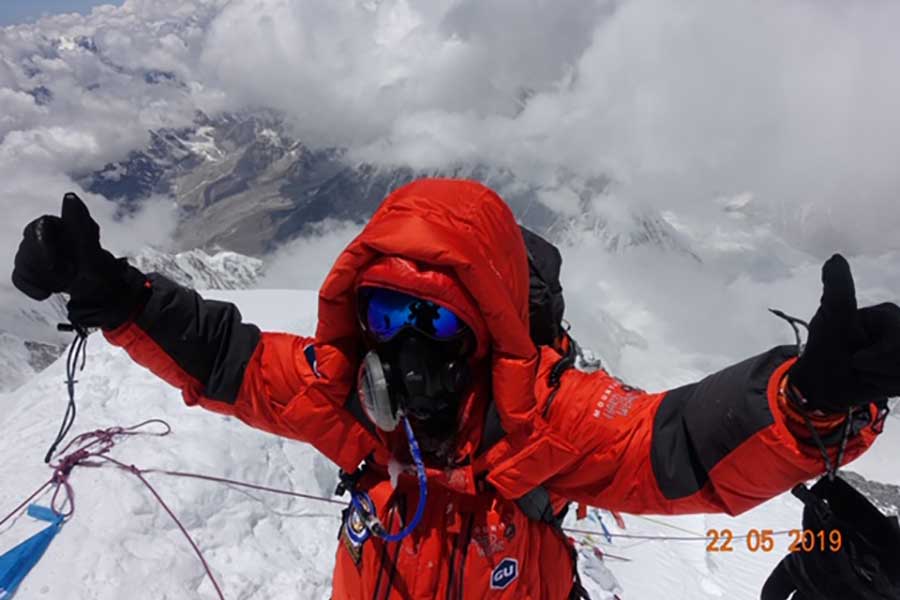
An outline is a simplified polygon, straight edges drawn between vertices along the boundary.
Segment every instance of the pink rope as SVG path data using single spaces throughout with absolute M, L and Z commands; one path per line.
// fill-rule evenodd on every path
M 346 502 L 324 497 L 307 494 L 238 481 L 219 477 L 186 472 L 155 469 L 143 469 L 140 473 L 158 473 L 172 476 L 197 479 L 238 486 L 262 491 L 332 504 L 342 506 L 346 506 Z
M 20 504 L 11 512 L 0 521 L 0 527 L 29 504 L 32 500 L 41 494 L 47 487 L 51 485 L 52 481 L 47 481 L 42 485 L 24 501 Z
M 224 595 L 209 565 L 202 552 L 185 527 L 152 485 L 147 480 L 143 475 L 141 470 L 133 465 L 127 465 L 105 455 L 103 459 L 121 468 L 129 471 L 137 477 L 152 494 L 163 508 L 170 516 L 179 528 L 192 547 L 194 551 L 204 568 L 219 598 L 224 600 Z
M 53 485 L 53 494 L 51 498 L 51 508 L 66 519 L 74 513 L 74 494 L 68 479 L 74 466 L 98 466 L 98 463 L 91 463 L 89 459 L 99 457 L 109 452 L 115 445 L 117 436 L 142 435 L 165 436 L 171 432 L 171 427 L 164 421 L 157 419 L 151 419 L 129 427 L 113 427 L 83 433 L 71 440 L 61 451 L 62 458 L 49 465 L 54 471 L 52 476 L 24 501 L 0 521 L 0 527 L 49 487 Z M 144 427 L 153 424 L 162 424 L 166 429 L 162 432 L 139 431 Z M 60 493 L 65 495 L 60 501 Z M 66 455 L 72 447 L 76 448 Z
M 115 446 L 120 437 L 142 435 L 161 437 L 169 435 L 172 430 L 168 423 L 159 419 L 151 419 L 129 427 L 113 427 L 82 433 L 71 440 L 61 452 L 62 458 L 50 465 L 54 470 L 52 477 L 0 521 L 0 527 L 52 485 L 51 508 L 66 519 L 70 518 L 75 511 L 74 492 L 68 478 L 75 466 L 99 467 L 107 464 L 130 472 L 137 477 L 174 521 L 197 555 L 220 600 L 224 600 L 223 592 L 202 552 L 183 524 L 144 475 L 150 473 L 158 473 L 178 477 L 198 479 L 343 506 L 345 502 L 325 497 L 291 491 L 219 477 L 186 472 L 157 469 L 140 469 L 133 465 L 128 465 L 108 456 L 109 451 Z M 611 534 L 611 537 L 660 541 L 709 541 L 705 536 L 662 536 L 623 534 Z M 604 532 L 572 528 L 562 528 L 567 532 L 576 534 L 602 536 Z M 155 424 L 162 425 L 165 430 L 157 432 L 141 430 L 146 427 Z M 606 556 L 623 560 L 628 558 L 606 554 Z M 787 534 L 787 531 L 775 531 L 775 535 Z
M 130 427 L 114 427 L 83 433 L 71 440 L 61 451 L 62 458 L 49 465 L 54 469 L 53 476 L 0 522 L 0 526 L 26 506 L 49 487 L 54 486 L 50 504 L 52 510 L 67 519 L 73 515 L 75 510 L 74 491 L 69 481 L 74 466 L 102 466 L 104 461 L 131 472 L 141 481 L 175 522 L 194 550 L 205 570 L 220 600 L 224 600 L 224 595 L 208 563 L 199 548 L 182 523 L 154 488 L 134 465 L 126 465 L 106 455 L 122 436 L 145 435 L 162 437 L 171 433 L 171 427 L 164 421 L 157 419 L 151 419 Z M 145 427 L 153 424 L 161 425 L 165 428 L 162 432 L 140 431 Z

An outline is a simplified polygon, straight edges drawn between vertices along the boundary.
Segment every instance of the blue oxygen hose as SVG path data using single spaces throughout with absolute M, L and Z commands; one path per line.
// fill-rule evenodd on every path
M 412 458 L 416 468 L 419 487 L 419 497 L 417 507 L 413 518 L 402 530 L 395 534 L 388 533 L 376 515 L 376 510 L 373 502 L 367 494 L 351 490 L 351 501 L 352 509 L 361 517 L 369 532 L 389 542 L 399 541 L 408 536 L 420 523 L 424 514 L 427 497 L 427 477 L 421 452 L 411 426 L 407 418 L 403 415 L 402 420 L 407 437 Z

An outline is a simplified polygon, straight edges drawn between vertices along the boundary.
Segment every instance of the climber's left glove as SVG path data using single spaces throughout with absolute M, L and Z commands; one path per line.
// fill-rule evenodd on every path
M 808 341 L 803 353 L 789 371 L 788 382 L 799 408 L 833 413 L 846 412 L 849 408 L 900 395 L 900 307 L 891 302 L 858 309 L 854 284 L 849 265 L 841 255 L 835 254 L 824 265 L 822 270 L 823 292 L 820 306 L 810 323 Z
M 84 328 L 97 327 L 112 329 L 126 322 L 146 300 L 150 292 L 146 277 L 123 258 L 117 258 L 101 246 L 99 225 L 93 219 L 83 201 L 73 192 L 64 195 L 60 217 L 45 215 L 34 220 L 24 230 L 23 237 L 16 255 L 12 281 L 17 288 L 35 300 L 44 300 L 53 293 L 64 292 L 71 296 L 67 305 L 69 321 Z

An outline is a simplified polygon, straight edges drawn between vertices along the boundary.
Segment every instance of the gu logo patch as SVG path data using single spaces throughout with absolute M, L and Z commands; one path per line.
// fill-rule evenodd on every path
M 518 575 L 518 560 L 507 557 L 502 560 L 493 570 L 491 576 L 491 581 L 490 585 L 491 589 L 501 590 L 507 588 L 511 583 L 517 579 Z

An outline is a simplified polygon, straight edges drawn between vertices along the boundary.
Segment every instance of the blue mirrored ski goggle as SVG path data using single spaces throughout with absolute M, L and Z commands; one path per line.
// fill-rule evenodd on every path
M 433 302 L 390 289 L 374 287 L 362 287 L 360 291 L 360 318 L 366 331 L 380 342 L 389 341 L 406 328 L 413 328 L 436 340 L 450 340 L 460 338 L 468 329 L 467 325 L 451 310 Z

